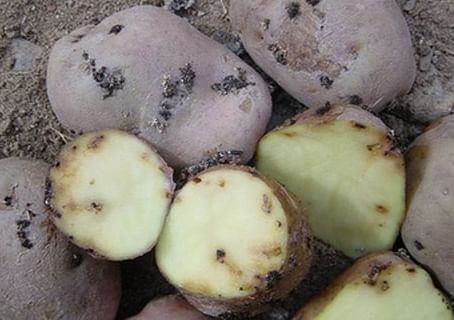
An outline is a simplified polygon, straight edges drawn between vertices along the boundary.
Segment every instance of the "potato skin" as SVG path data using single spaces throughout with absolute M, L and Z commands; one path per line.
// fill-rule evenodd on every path
M 266 84 L 255 71 L 223 46 L 203 35 L 185 21 L 161 8 L 150 6 L 138 6 L 117 13 L 105 19 L 98 26 L 86 26 L 59 40 L 53 47 L 49 61 L 47 77 L 48 96 L 54 111 L 64 126 L 75 131 L 92 131 L 107 128 L 115 128 L 136 132 L 153 144 L 168 163 L 174 167 L 181 167 L 196 163 L 217 151 L 236 150 L 243 151 L 240 162 L 245 163 L 253 156 L 255 145 L 263 133 L 271 114 L 271 98 Z
M 406 156 L 407 164 L 407 189 L 408 207 L 407 216 L 402 229 L 402 237 L 407 248 L 415 259 L 433 272 L 443 287 L 450 295 L 454 297 L 454 235 L 452 231 L 454 227 L 454 200 L 452 196 L 454 189 L 454 166 L 452 160 L 454 156 L 454 116 L 448 116 L 435 123 L 412 144 Z
M 181 296 L 177 295 L 171 295 L 154 300 L 148 303 L 146 307 L 137 315 L 133 317 L 129 318 L 129 320 L 166 320 L 170 319 L 175 320 L 208 320 L 205 316 L 199 312 L 186 302 Z
M 44 208 L 44 191 L 48 165 L 40 161 L 28 161 L 15 158 L 0 159 L 0 226 L 2 230 L 0 236 L 1 242 L 0 259 L 1 263 L 0 274 L 0 319 L 114 319 L 120 299 L 121 291 L 121 282 L 118 267 L 112 264 L 94 260 L 68 242 L 69 241 L 57 231 L 48 218 Z
M 294 195 L 289 192 L 281 185 L 250 167 L 240 166 L 221 165 L 207 170 L 200 174 L 222 169 L 237 170 L 243 171 L 261 179 L 272 189 L 279 200 L 287 216 L 289 229 L 288 252 L 286 260 L 277 277 L 276 284 L 270 288 L 260 289 L 256 294 L 241 298 L 229 299 L 218 299 L 190 292 L 181 288 L 177 288 L 187 300 L 191 304 L 204 313 L 211 316 L 218 316 L 231 315 L 245 317 L 249 317 L 265 311 L 270 308 L 272 303 L 284 298 L 302 281 L 309 271 L 312 261 L 313 254 L 312 249 L 313 245 L 312 234 L 308 221 L 301 204 Z
M 351 103 L 363 106 L 372 111 L 380 111 L 394 98 L 409 91 L 415 79 L 416 67 L 409 29 L 399 7 L 394 0 L 356 0 L 318 1 L 230 0 L 230 14 L 233 24 L 240 33 L 246 50 L 260 67 L 288 92 L 308 107 L 319 107 L 327 102 L 336 103 Z

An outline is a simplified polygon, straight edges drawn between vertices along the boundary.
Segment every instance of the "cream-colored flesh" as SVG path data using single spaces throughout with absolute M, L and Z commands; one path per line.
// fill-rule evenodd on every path
M 405 176 L 401 157 L 385 153 L 390 147 L 390 141 L 382 130 L 364 126 L 350 121 L 334 121 L 320 124 L 297 124 L 271 132 L 260 141 L 257 157 L 257 169 L 280 182 L 301 199 L 308 215 L 315 236 L 330 244 L 350 257 L 356 257 L 369 253 L 391 248 L 398 234 L 404 216 L 405 192 Z
M 95 254 L 111 260 L 121 260 L 130 259 L 141 255 L 152 249 L 160 233 L 170 203 L 173 190 L 173 184 L 164 164 L 158 155 L 139 139 L 120 131 L 108 130 L 83 135 L 64 148 L 60 155 L 59 165 L 51 169 L 50 177 L 52 192 L 51 205 L 54 211 L 53 220 L 57 227 L 72 239 L 78 245 L 84 248 L 93 250 Z
M 219 169 L 202 174 L 186 184 L 176 197 L 173 204 L 157 246 L 156 256 L 159 268 L 171 283 L 179 288 L 190 292 L 218 298 L 232 298 L 248 296 L 260 289 L 266 288 L 266 279 L 270 272 L 279 271 L 284 264 L 287 254 L 288 228 L 286 216 L 282 206 L 270 187 L 259 178 L 248 172 L 229 169 Z
M 429 275 L 422 269 L 415 267 L 409 267 L 404 264 L 400 264 L 380 273 L 375 285 L 371 285 L 367 280 L 359 279 L 347 284 L 322 311 L 322 312 L 312 320 L 337 320 L 341 319 L 360 320 L 453 320 L 454 316 L 440 292 L 435 288 Z

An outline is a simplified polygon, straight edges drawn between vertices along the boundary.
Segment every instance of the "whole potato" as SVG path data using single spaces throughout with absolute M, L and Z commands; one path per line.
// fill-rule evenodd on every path
M 0 159 L 0 243 L 0 319 L 76 319 L 80 320 L 105 319 L 114 319 L 120 299 L 121 288 L 119 271 L 116 266 L 109 263 L 94 260 L 72 245 L 53 227 L 44 211 L 44 201 L 45 179 L 48 168 L 46 163 L 21 160 L 14 158 Z
M 327 103 L 346 103 L 363 106 L 372 111 L 379 111 L 394 98 L 409 91 L 414 81 L 416 69 L 413 49 L 407 24 L 395 0 L 296 0 L 292 1 L 254 0 L 249 1 L 230 0 L 230 14 L 233 24 L 241 34 L 241 38 L 247 51 L 258 65 L 287 91 L 301 102 L 309 107 L 319 107 Z
M 184 299 L 183 297 L 176 295 L 171 295 L 154 300 L 148 303 L 146 307 L 137 315 L 133 317 L 129 318 L 129 320 L 198 320 L 207 320 L 208 318 L 198 311 L 188 303 Z
M 454 196 L 454 116 L 447 116 L 416 139 L 410 148 L 407 157 L 407 184 L 408 212 L 402 231 L 402 236 L 405 244 L 413 257 L 432 271 L 437 277 L 441 285 L 454 297 Z
M 48 95 L 54 111 L 65 127 L 77 131 L 88 131 L 110 128 L 129 130 L 135 132 L 153 144 L 168 163 L 174 167 L 183 167 L 212 156 L 221 151 L 237 151 L 238 162 L 245 163 L 253 156 L 256 143 L 263 133 L 271 114 L 271 98 L 266 84 L 255 71 L 223 46 L 203 35 L 185 21 L 161 8 L 150 6 L 138 6 L 116 13 L 95 26 L 86 26 L 59 40 L 55 45 L 50 56 L 47 79 Z

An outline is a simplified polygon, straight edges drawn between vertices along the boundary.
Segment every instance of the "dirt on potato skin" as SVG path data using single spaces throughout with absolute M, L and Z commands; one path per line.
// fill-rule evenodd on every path
M 135 5 L 164 5 L 164 0 L 0 0 L 1 17 L 0 22 L 0 158 L 15 156 L 30 159 L 41 159 L 51 163 L 63 144 L 72 139 L 77 133 L 67 131 L 59 124 L 50 107 L 46 92 L 46 70 L 49 51 L 56 40 L 83 25 L 97 23 L 113 13 Z M 454 75 L 453 49 L 454 31 L 436 27 L 451 18 L 448 8 L 454 8 L 453 0 L 398 0 L 408 19 L 416 47 L 416 56 L 419 70 L 415 88 L 411 94 L 394 102 L 388 110 L 379 115 L 396 133 L 399 144 L 403 149 L 421 132 L 427 119 L 416 116 L 418 99 L 414 92 L 432 92 L 434 80 L 439 78 L 444 83 L 451 83 Z M 273 94 L 273 117 L 268 130 L 306 108 L 280 88 L 256 66 L 244 50 L 237 36 L 232 34 L 227 12 L 228 0 L 195 0 L 191 7 L 178 13 L 204 33 L 223 43 L 260 72 L 268 82 Z M 137 313 L 152 299 L 175 291 L 160 275 L 152 259 L 152 253 L 122 264 L 123 284 L 123 296 L 117 319 L 123 319 Z M 278 304 L 272 311 L 260 316 L 255 320 L 281 320 L 290 319 L 300 306 L 350 265 L 351 261 L 327 246 L 317 242 L 316 249 L 318 253 L 310 276 L 284 301 Z M 454 92 L 453 87 L 446 86 L 447 94 Z M 433 21 L 429 24 L 423 21 Z

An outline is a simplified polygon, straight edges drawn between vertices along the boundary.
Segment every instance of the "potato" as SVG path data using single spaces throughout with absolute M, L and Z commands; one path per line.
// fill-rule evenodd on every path
M 94 260 L 68 242 L 53 226 L 44 210 L 44 191 L 48 165 L 40 161 L 28 161 L 15 158 L 0 159 L 0 242 L 0 319 L 76 319 L 81 320 L 104 319 L 114 319 L 120 299 L 121 291 L 120 275 L 117 266 L 110 263 Z
M 208 319 L 186 302 L 182 297 L 175 295 L 171 296 L 168 296 L 152 301 L 143 309 L 141 313 L 133 317 L 129 318 L 129 320 L 206 320 Z
M 202 312 L 212 316 L 240 315 L 244 317 L 256 314 L 268 308 L 271 303 L 283 298 L 303 279 L 309 269 L 312 257 L 311 234 L 306 221 L 306 217 L 298 201 L 279 184 L 248 167 L 218 166 L 203 172 L 191 180 L 177 193 L 156 249 L 156 261 L 161 272 L 185 297 L 189 302 Z
M 172 178 L 172 171 L 154 150 L 139 138 L 121 131 L 111 129 L 84 134 L 65 146 L 60 153 L 54 167 L 50 170 L 47 203 L 52 212 L 51 217 L 55 225 L 75 243 L 95 256 L 117 261 L 131 259 L 142 255 L 153 248 L 160 233 L 173 196 L 174 184 Z
M 391 249 L 398 235 L 405 213 L 405 174 L 403 158 L 394 143 L 392 133 L 380 120 L 368 112 L 353 106 L 328 106 L 315 110 L 311 109 L 299 115 L 290 123 L 267 134 L 259 143 L 256 162 L 258 170 L 280 182 L 299 197 L 307 211 L 310 223 L 316 237 L 338 249 L 348 256 L 354 258 L 373 252 Z
M 302 309 L 293 319 L 298 320 L 337 320 L 341 319 L 358 320 L 453 320 L 454 316 L 447 300 L 433 285 L 431 278 L 425 271 L 409 261 L 393 253 L 383 253 L 364 257 L 358 261 L 322 293 L 306 305 Z
M 264 132 L 271 113 L 271 98 L 266 84 L 255 71 L 222 45 L 204 36 L 184 20 L 160 8 L 149 6 L 138 6 L 116 13 L 95 26 L 86 26 L 59 40 L 53 47 L 49 61 L 47 77 L 48 94 L 53 110 L 64 126 L 75 131 L 89 131 L 112 128 L 134 131 L 153 144 L 163 157 L 171 166 L 179 168 L 193 164 L 220 151 L 234 150 L 240 152 L 240 162 L 245 163 L 253 156 L 257 142 Z
M 447 116 L 424 133 L 412 144 L 406 157 L 407 161 L 407 189 L 408 207 L 407 216 L 402 231 L 403 241 L 413 257 L 419 262 L 430 269 L 436 276 L 444 288 L 454 297 L 454 200 L 452 195 L 454 191 L 454 164 L 452 160 L 454 156 L 454 116 Z
M 275 1 L 270 0 L 230 0 L 230 14 L 233 24 L 241 34 L 241 38 L 247 51 L 259 66 L 288 92 L 308 107 L 318 107 L 327 103 L 347 103 L 364 106 L 373 111 L 380 111 L 393 99 L 408 92 L 414 83 L 416 70 L 414 54 L 408 27 L 399 7 L 394 0 L 338 0 L 334 1 L 314 0 Z

